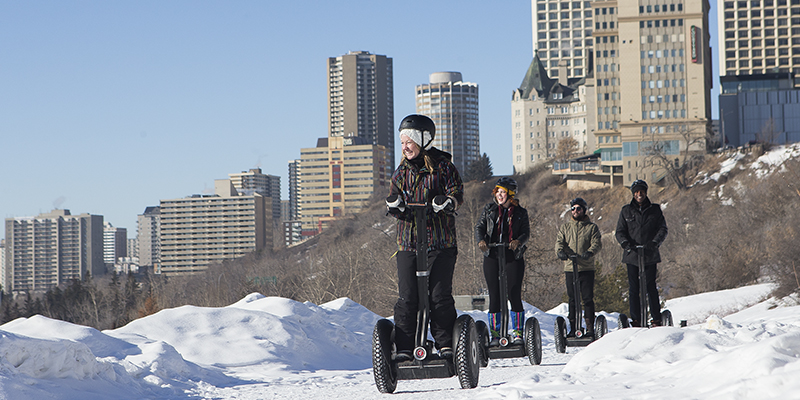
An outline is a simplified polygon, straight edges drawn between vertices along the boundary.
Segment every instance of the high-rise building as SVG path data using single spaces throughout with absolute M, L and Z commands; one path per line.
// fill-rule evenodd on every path
M 281 218 L 280 198 L 281 196 L 280 177 L 278 176 L 263 174 L 261 168 L 253 168 L 248 171 L 244 171 L 240 173 L 229 174 L 230 179 L 237 192 L 241 194 L 250 195 L 254 192 L 266 197 L 272 198 L 272 212 L 271 217 L 273 220 L 273 225 L 277 226 Z
M 331 137 L 318 139 L 317 147 L 301 149 L 299 199 L 303 238 L 314 236 L 324 229 L 331 220 L 360 211 L 375 191 L 388 193 L 388 187 L 393 169 L 393 163 L 385 146 L 370 144 L 358 138 Z
M 118 258 L 127 257 L 127 229 L 115 227 L 109 222 L 105 222 L 104 226 L 103 243 L 103 247 L 104 261 L 108 270 L 112 269 Z
M 711 61 L 709 44 L 708 21 L 709 2 L 705 1 L 666 4 L 651 1 L 639 2 L 611 0 L 598 0 L 582 5 L 575 3 L 551 3 L 537 0 L 534 22 L 540 28 L 567 16 L 566 9 L 577 11 L 578 6 L 592 15 L 591 36 L 583 44 L 592 44 L 585 64 L 592 69 L 587 75 L 587 135 L 593 135 L 596 149 L 593 154 L 571 163 L 566 171 L 553 171 L 565 175 L 607 175 L 608 181 L 597 180 L 596 184 L 616 184 L 618 177 L 627 186 L 636 178 L 658 183 L 687 158 L 705 152 L 710 130 Z M 548 46 L 568 44 L 548 42 Z M 601 160 L 596 164 L 597 153 Z
M 300 182 L 300 160 L 290 160 L 288 163 L 288 188 L 289 206 L 288 204 L 289 211 L 287 220 L 294 221 L 299 220 L 300 212 L 299 194 Z
M 560 61 L 565 61 L 567 66 L 566 73 L 569 78 L 585 76 L 589 72 L 585 61 L 589 59 L 593 44 L 593 38 L 592 34 L 594 25 L 599 29 L 615 29 L 616 20 L 598 24 L 593 24 L 593 14 L 592 1 L 569 1 L 531 0 L 533 28 L 533 55 L 538 56 L 547 70 L 549 76 L 553 78 L 561 78 L 558 66 Z
M 6 218 L 5 223 L 5 267 L 1 278 L 3 290 L 8 293 L 43 292 L 62 283 L 75 279 L 83 279 L 88 272 L 97 277 L 106 272 L 103 256 L 103 216 L 86 214 L 72 215 L 65 209 L 56 209 L 49 213 L 44 213 L 34 217 Z
M 356 51 L 337 57 L 328 58 L 328 107 L 329 137 L 357 137 L 365 139 L 366 143 L 383 146 L 388 150 L 392 160 L 394 159 L 393 68 L 392 59 L 383 55 L 377 55 L 362 51 Z
M 719 54 L 721 76 L 761 75 L 775 73 L 791 73 L 796 76 L 800 73 L 800 19 L 800 4 L 795 0 L 767 0 L 745 1 L 717 0 L 718 27 L 720 42 Z
M 186 198 L 165 200 L 160 200 L 161 226 L 160 233 L 161 261 L 160 272 L 166 274 L 195 273 L 206 269 L 211 263 L 234 259 L 264 248 L 272 248 L 272 209 L 271 198 L 255 193 L 251 195 L 239 195 L 229 179 L 215 180 L 215 195 L 194 195 Z
M 708 15 L 710 7 L 707 0 L 694 2 L 663 4 L 655 2 L 630 6 L 619 6 L 619 13 L 612 14 L 595 13 L 595 28 L 598 21 L 618 19 L 619 30 L 594 30 L 595 77 L 598 96 L 619 89 L 622 101 L 617 113 L 622 144 L 622 158 L 625 186 L 637 179 L 658 182 L 666 176 L 671 166 L 692 155 L 705 153 L 711 118 L 711 50 L 709 46 Z M 595 134 L 599 142 L 602 136 L 614 136 L 617 130 L 606 128 L 599 114 L 601 106 L 605 117 L 607 107 L 613 111 L 614 102 L 603 97 L 603 101 L 598 100 L 598 129 Z M 617 8 L 617 1 L 596 1 L 591 4 L 597 10 Z M 639 79 L 621 79 L 637 74 Z M 619 66 L 612 72 L 611 64 Z M 618 86 L 611 82 L 616 77 Z
M 538 56 L 534 56 L 519 88 L 514 91 L 511 104 L 512 116 L 512 162 L 515 172 L 523 173 L 535 165 L 554 161 L 559 143 L 568 138 L 573 139 L 575 155 L 584 155 L 594 151 L 593 137 L 587 131 L 588 122 L 593 121 L 593 112 L 587 112 L 587 100 L 592 100 L 594 86 L 586 84 L 587 78 L 566 78 L 566 62 L 562 61 L 561 72 L 558 79 L 550 79 L 546 69 Z
M 739 146 L 752 142 L 779 144 L 791 143 L 800 141 L 800 68 L 800 3 L 794 0 L 732 1 L 718 0 L 718 37 L 722 39 L 719 48 L 721 92 L 719 98 L 719 112 L 721 136 L 721 145 Z
M 478 85 L 474 83 L 463 82 L 461 72 L 438 72 L 430 74 L 429 83 L 416 86 L 416 112 L 429 117 L 434 121 L 436 129 L 433 145 L 439 149 L 449 153 L 453 156 L 452 161 L 461 174 L 465 174 L 467 166 L 480 158 L 480 146 L 478 108 Z
M 127 241 L 127 252 L 125 256 L 129 258 L 137 258 L 138 260 L 138 239 L 136 238 L 129 238 Z
M 594 29 L 595 76 L 597 96 L 598 128 L 595 132 L 599 144 L 613 142 L 613 137 L 620 134 L 624 184 L 628 185 L 636 179 L 657 182 L 666 177 L 671 166 L 691 155 L 706 152 L 706 140 L 710 131 L 711 111 L 710 91 L 712 82 L 708 24 L 709 4 L 707 0 L 694 2 L 662 4 L 655 2 L 627 4 L 615 1 L 596 1 L 592 3 L 595 13 L 595 24 L 608 22 L 609 29 Z M 613 100 L 614 93 L 619 93 L 619 100 Z M 616 29 L 609 23 L 617 20 Z M 636 75 L 640 79 L 629 79 Z
M 160 270 L 161 254 L 161 246 L 160 242 L 161 226 L 161 216 L 160 207 L 156 206 L 148 206 L 142 214 L 138 215 L 137 220 L 137 239 L 139 263 L 140 266 L 150 268 L 155 271 Z

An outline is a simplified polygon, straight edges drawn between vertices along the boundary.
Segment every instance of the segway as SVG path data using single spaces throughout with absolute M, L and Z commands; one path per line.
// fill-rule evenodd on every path
M 594 332 L 593 336 L 587 336 L 585 328 L 583 326 L 583 311 L 581 305 L 581 299 L 580 284 L 578 278 L 578 273 L 577 254 L 573 254 L 568 257 L 572 260 L 573 270 L 573 293 L 576 324 L 575 330 L 575 337 L 567 337 L 567 323 L 563 316 L 558 316 L 555 323 L 554 332 L 554 341 L 557 353 L 566 353 L 566 347 L 584 347 L 604 336 L 607 332 L 607 322 L 604 315 L 598 315 L 594 320 Z
M 485 346 L 482 353 L 486 358 L 481 361 L 486 363 L 482 366 L 488 365 L 488 359 L 514 358 L 527 356 L 532 366 L 541 364 L 542 357 L 541 334 L 539 322 L 535 317 L 527 318 L 524 325 L 523 338 L 523 344 L 513 344 L 508 336 L 509 316 L 505 254 L 509 244 L 501 241 L 500 243 L 492 243 L 487 246 L 497 248 L 499 268 L 499 283 L 501 307 L 501 314 L 500 335 L 499 346 L 488 347 L 488 329 L 484 323 L 479 327 L 487 331 L 478 330 L 482 340 L 485 336 L 487 341 L 481 340 L 481 344 Z
M 429 315 L 430 309 L 428 284 L 430 272 L 428 265 L 426 213 L 433 212 L 429 204 L 405 204 L 413 211 L 416 229 L 417 278 L 419 302 L 419 308 L 415 333 L 415 346 L 412 360 L 399 362 L 392 359 L 394 344 L 393 335 L 395 326 L 389 319 L 381 319 L 376 323 L 373 333 L 372 351 L 373 373 L 377 389 L 383 393 L 393 393 L 399 380 L 447 378 L 457 375 L 462 388 L 474 388 L 478 385 L 479 371 L 482 360 L 476 325 L 473 319 L 468 315 L 461 315 L 456 319 L 453 330 L 454 355 L 450 358 L 440 356 L 432 353 L 434 344 L 428 340 Z
M 638 255 L 639 283 L 640 321 L 646 327 L 650 327 L 647 317 L 648 312 L 647 293 L 645 269 L 644 253 L 645 247 L 644 245 L 636 245 L 637 255 Z M 661 313 L 661 326 L 673 326 L 673 319 L 670 311 L 665 309 Z M 630 322 L 626 314 L 619 314 L 619 325 L 623 328 L 627 328 L 631 326 Z

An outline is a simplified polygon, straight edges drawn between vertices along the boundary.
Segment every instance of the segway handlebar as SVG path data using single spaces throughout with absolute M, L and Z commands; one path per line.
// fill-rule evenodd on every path
M 510 244 L 508 243 L 490 243 L 486 246 L 491 247 L 502 247 L 506 248 L 510 246 Z

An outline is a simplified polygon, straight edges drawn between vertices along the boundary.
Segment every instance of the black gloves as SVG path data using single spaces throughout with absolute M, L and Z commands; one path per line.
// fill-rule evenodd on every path
M 632 249 L 632 248 L 631 244 L 627 241 L 621 243 L 621 247 L 628 253 L 630 253 Z
M 567 260 L 569 258 L 567 254 L 563 251 L 559 251 L 557 254 L 558 258 L 561 260 Z
M 649 251 L 654 251 L 658 249 L 659 247 L 659 243 L 655 241 L 652 241 L 646 245 L 646 249 Z
M 438 195 L 433 198 L 432 205 L 433 211 L 437 213 L 443 210 L 449 213 L 453 212 L 455 208 L 455 205 L 453 201 L 450 197 L 443 195 Z
M 391 195 L 386 198 L 386 204 L 388 213 L 395 215 L 399 215 L 405 212 L 405 204 L 401 198 L 397 195 Z
M 590 251 L 587 251 L 583 253 L 581 257 L 585 260 L 587 260 L 591 258 L 594 254 L 594 253 Z

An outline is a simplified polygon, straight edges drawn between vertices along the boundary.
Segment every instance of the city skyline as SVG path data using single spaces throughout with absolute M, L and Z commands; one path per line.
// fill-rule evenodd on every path
M 354 50 L 384 55 L 394 60 L 394 121 L 415 112 L 414 87 L 435 71 L 459 71 L 481 87 L 480 110 L 481 152 L 488 153 L 497 175 L 511 174 L 511 93 L 519 86 L 520 72 L 532 61 L 531 1 L 514 1 L 497 4 L 469 1 L 454 5 L 427 2 L 375 3 L 370 2 L 269 4 L 249 1 L 232 5 L 180 1 L 124 3 L 13 2 L 0 5 L 0 48 L 6 56 L 0 63 L 3 90 L 1 128 L 4 152 L 0 160 L 0 185 L 7 189 L 0 202 L 3 218 L 32 216 L 58 208 L 104 216 L 105 220 L 135 235 L 136 217 L 162 200 L 213 192 L 214 180 L 259 166 L 265 174 L 281 176 L 281 199 L 287 199 L 287 161 L 299 158 L 301 148 L 312 147 L 318 138 L 327 136 L 326 60 Z M 427 15 L 448 16 L 416 28 L 407 21 L 419 20 L 420 9 Z M 378 28 L 364 36 L 362 24 L 374 24 Z M 330 21 L 361 21 L 342 24 L 328 32 Z

